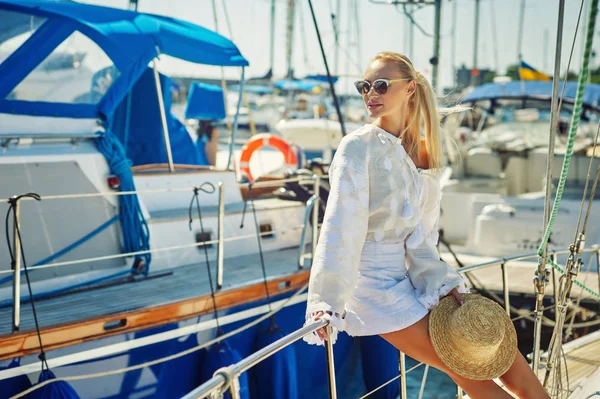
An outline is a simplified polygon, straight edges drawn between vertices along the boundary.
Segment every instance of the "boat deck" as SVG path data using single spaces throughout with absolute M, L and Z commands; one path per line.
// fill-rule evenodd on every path
M 45 299 L 36 300 L 35 304 L 38 320 L 42 328 L 54 326 L 142 309 L 209 295 L 210 289 L 206 264 L 203 262 L 150 273 L 148 278 L 131 281 L 123 280 L 118 284 L 106 284 Z M 224 284 L 219 292 L 262 282 L 262 272 L 259 254 L 253 254 L 224 260 Z M 298 247 L 264 253 L 265 269 L 269 280 L 292 275 L 298 272 Z M 35 328 L 30 303 L 21 303 L 21 331 L 29 331 Z M 0 319 L 8 322 L 0 323 L 0 339 L 11 333 L 12 307 L 0 308 Z M 211 259 L 211 268 L 214 284 L 216 284 L 216 260 Z
M 562 390 L 567 392 L 570 398 L 585 398 L 594 393 L 600 391 L 600 378 L 590 378 L 594 375 L 600 375 L 600 331 L 597 331 L 563 345 L 565 365 L 563 363 L 562 382 Z M 539 375 L 542 382 L 545 375 L 545 369 L 541 369 Z M 550 379 L 548 386 L 552 386 L 552 380 Z M 566 374 L 564 370 L 569 370 Z

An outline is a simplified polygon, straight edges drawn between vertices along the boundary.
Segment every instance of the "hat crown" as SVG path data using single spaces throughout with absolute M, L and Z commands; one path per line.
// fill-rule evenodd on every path
M 463 305 L 458 307 L 452 314 L 449 321 L 449 338 L 457 349 L 474 359 L 485 359 L 494 356 L 503 340 L 505 331 L 503 328 L 500 328 L 499 318 L 504 316 L 502 308 L 493 302 L 482 300 L 473 300 L 469 301 L 465 301 Z

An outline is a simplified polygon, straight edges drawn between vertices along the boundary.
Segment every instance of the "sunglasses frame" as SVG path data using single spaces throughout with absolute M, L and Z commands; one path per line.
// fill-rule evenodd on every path
M 411 80 L 410 78 L 392 79 L 388 79 L 382 78 L 380 79 L 376 79 L 372 83 L 366 80 L 358 80 L 353 83 L 355 87 L 359 93 L 359 94 L 363 95 L 367 94 L 373 89 L 380 95 L 386 94 L 388 89 L 392 83 L 397 82 Z M 386 83 L 385 91 L 381 92 L 373 87 L 377 81 L 382 81 Z M 365 83 L 368 84 L 368 89 L 365 91 L 359 89 L 357 85 L 361 83 Z

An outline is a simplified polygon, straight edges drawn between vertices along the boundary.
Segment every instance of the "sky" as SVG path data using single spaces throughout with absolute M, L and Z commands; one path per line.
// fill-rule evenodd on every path
M 396 7 L 388 4 L 375 4 L 371 1 L 385 0 L 358 0 L 358 20 L 360 35 L 357 40 L 356 15 L 351 9 L 352 0 L 341 0 L 339 60 L 335 71 L 336 48 L 330 14 L 336 11 L 337 0 L 312 0 L 331 72 L 350 76 L 337 84 L 340 93 L 351 90 L 351 83 L 364 69 L 372 57 L 380 51 L 396 51 L 410 56 L 416 69 L 431 79 L 431 69 L 429 60 L 433 54 L 433 39 L 414 28 L 414 54 L 410 54 L 407 40 L 409 21 Z M 251 64 L 245 76 L 262 76 L 269 70 L 270 22 L 271 0 L 140 0 L 137 11 L 159 14 L 186 20 L 218 32 L 232 40 Z M 517 62 L 518 26 L 521 0 L 480 0 L 480 9 L 478 51 L 478 67 L 505 70 L 506 66 Z M 439 78 L 438 88 L 451 86 L 453 82 L 453 68 L 465 64 L 468 68 L 473 65 L 475 0 L 442 0 Z M 559 0 L 525 0 L 524 29 L 522 37 L 522 58 L 537 69 L 551 74 L 553 70 L 557 28 Z M 294 35 L 294 47 L 293 64 L 296 76 L 301 77 L 310 73 L 324 73 L 325 70 L 307 0 L 296 0 L 296 27 Z M 285 51 L 287 0 L 276 0 L 275 76 L 283 76 L 287 70 Z M 195 76 L 218 77 L 221 73 L 220 68 L 203 66 L 168 59 L 161 62 L 160 70 L 173 76 Z M 566 69 L 569 52 L 572 46 L 579 10 L 583 0 L 565 0 L 565 8 L 562 60 L 562 69 Z M 434 6 L 426 6 L 415 12 L 415 21 L 430 35 L 434 30 Z M 578 70 L 581 60 L 583 19 L 574 49 L 574 59 L 570 70 Z M 82 2 L 120 8 L 128 8 L 129 0 L 78 0 Z M 239 71 L 229 68 L 225 73 L 227 77 L 239 77 Z M 213 16 L 213 1 L 217 6 L 217 30 Z M 455 26 L 456 41 L 453 47 L 452 31 Z M 453 23 L 453 7 L 456 7 L 456 24 Z M 592 67 L 600 64 L 599 58 L 592 61 Z M 600 40 L 600 34 L 595 34 L 594 41 Z M 227 16 L 231 26 L 231 33 L 228 28 Z

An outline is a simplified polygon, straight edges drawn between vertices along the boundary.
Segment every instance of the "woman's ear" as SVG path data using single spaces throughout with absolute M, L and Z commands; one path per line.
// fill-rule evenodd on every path
M 407 86 L 407 93 L 410 97 L 413 93 L 414 94 L 416 87 L 416 83 L 413 79 L 413 81 L 410 81 Z

